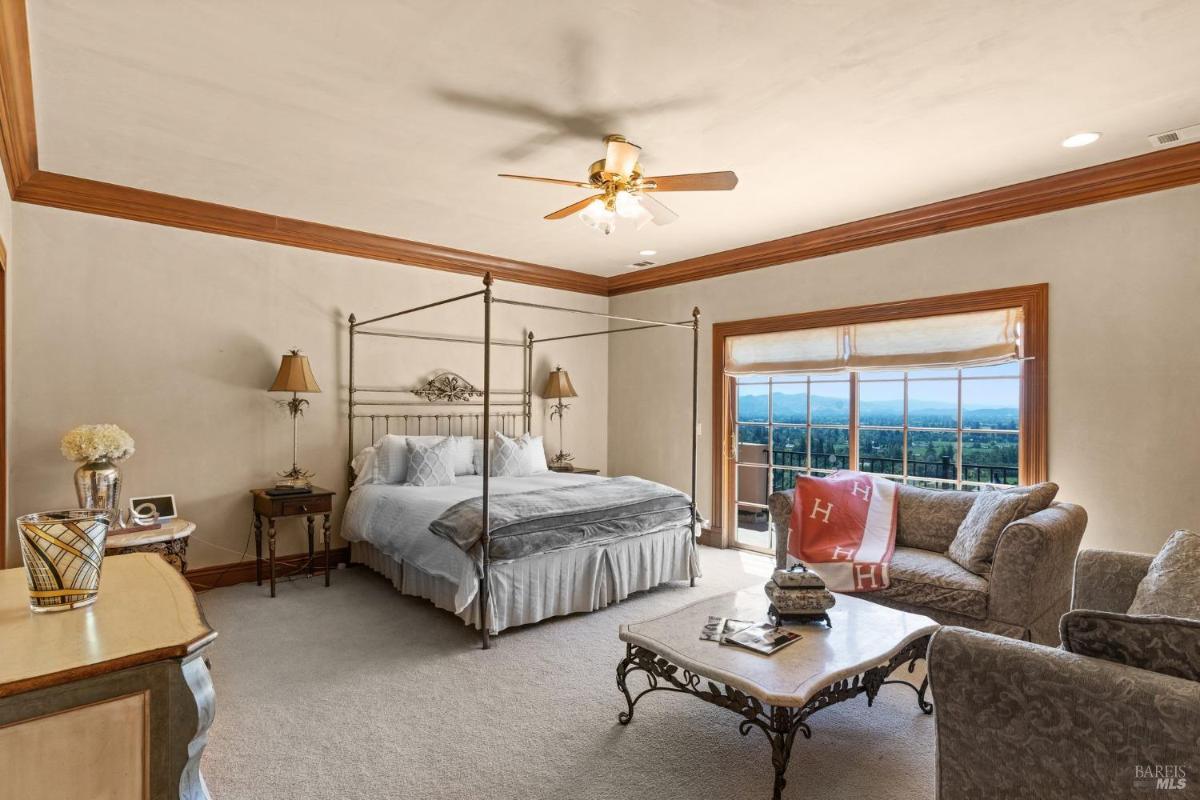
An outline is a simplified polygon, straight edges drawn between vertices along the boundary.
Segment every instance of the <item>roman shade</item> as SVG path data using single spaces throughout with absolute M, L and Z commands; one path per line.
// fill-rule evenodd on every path
M 729 375 L 829 372 L 881 369 L 896 370 L 938 367 L 964 367 L 997 364 L 1021 358 L 1022 309 L 1011 308 L 955 314 L 727 337 L 724 368 Z

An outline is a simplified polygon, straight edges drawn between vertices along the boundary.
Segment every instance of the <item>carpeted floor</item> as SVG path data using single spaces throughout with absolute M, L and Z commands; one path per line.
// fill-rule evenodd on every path
M 490 652 L 480 651 L 474 630 L 419 599 L 400 596 L 386 581 L 361 566 L 336 572 L 329 590 L 316 578 L 283 583 L 274 601 L 252 583 L 201 594 L 208 620 L 220 632 L 211 657 L 218 709 L 201 769 L 218 800 L 405 798 L 644 798 L 669 799 L 769 798 L 772 774 L 768 743 L 759 731 L 739 737 L 734 715 L 690 697 L 664 693 L 644 697 L 628 728 L 615 722 L 624 702 L 615 685 L 615 668 L 624 653 L 616 634 L 619 624 L 659 614 L 713 594 L 763 583 L 771 562 L 757 555 L 702 548 L 704 576 L 693 590 L 682 584 L 637 595 L 609 609 L 503 632 Z M 912 691 L 886 686 L 873 709 L 861 698 L 825 709 L 811 719 L 813 739 L 797 739 L 784 798 L 933 798 L 933 719 L 918 712 Z

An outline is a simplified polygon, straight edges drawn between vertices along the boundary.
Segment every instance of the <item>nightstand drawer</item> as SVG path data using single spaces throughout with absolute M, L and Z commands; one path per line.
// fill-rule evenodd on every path
M 331 510 L 332 504 L 330 495 L 313 497 L 293 498 L 276 501 L 279 509 L 276 515 L 283 516 L 326 513 Z

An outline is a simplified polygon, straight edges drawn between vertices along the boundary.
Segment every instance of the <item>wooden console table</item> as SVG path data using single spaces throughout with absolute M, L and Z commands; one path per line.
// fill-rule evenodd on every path
M 214 692 L 203 654 L 217 634 L 207 625 L 185 578 L 157 554 L 138 553 L 104 558 L 99 596 L 92 607 L 39 615 L 30 612 L 24 569 L 0 570 L 0 751 L 0 800 L 101 797 L 210 800 L 200 770 L 200 761 L 214 713 Z

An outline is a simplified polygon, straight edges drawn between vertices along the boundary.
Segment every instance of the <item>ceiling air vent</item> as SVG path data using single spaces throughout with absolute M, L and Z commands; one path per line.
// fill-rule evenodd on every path
M 652 266 L 656 263 L 648 260 L 644 260 L 642 261 L 634 262 L 627 266 L 631 268 L 642 268 Z
M 1200 124 L 1152 135 L 1148 137 L 1152 147 L 1157 148 L 1168 147 L 1191 141 L 1200 141 Z

